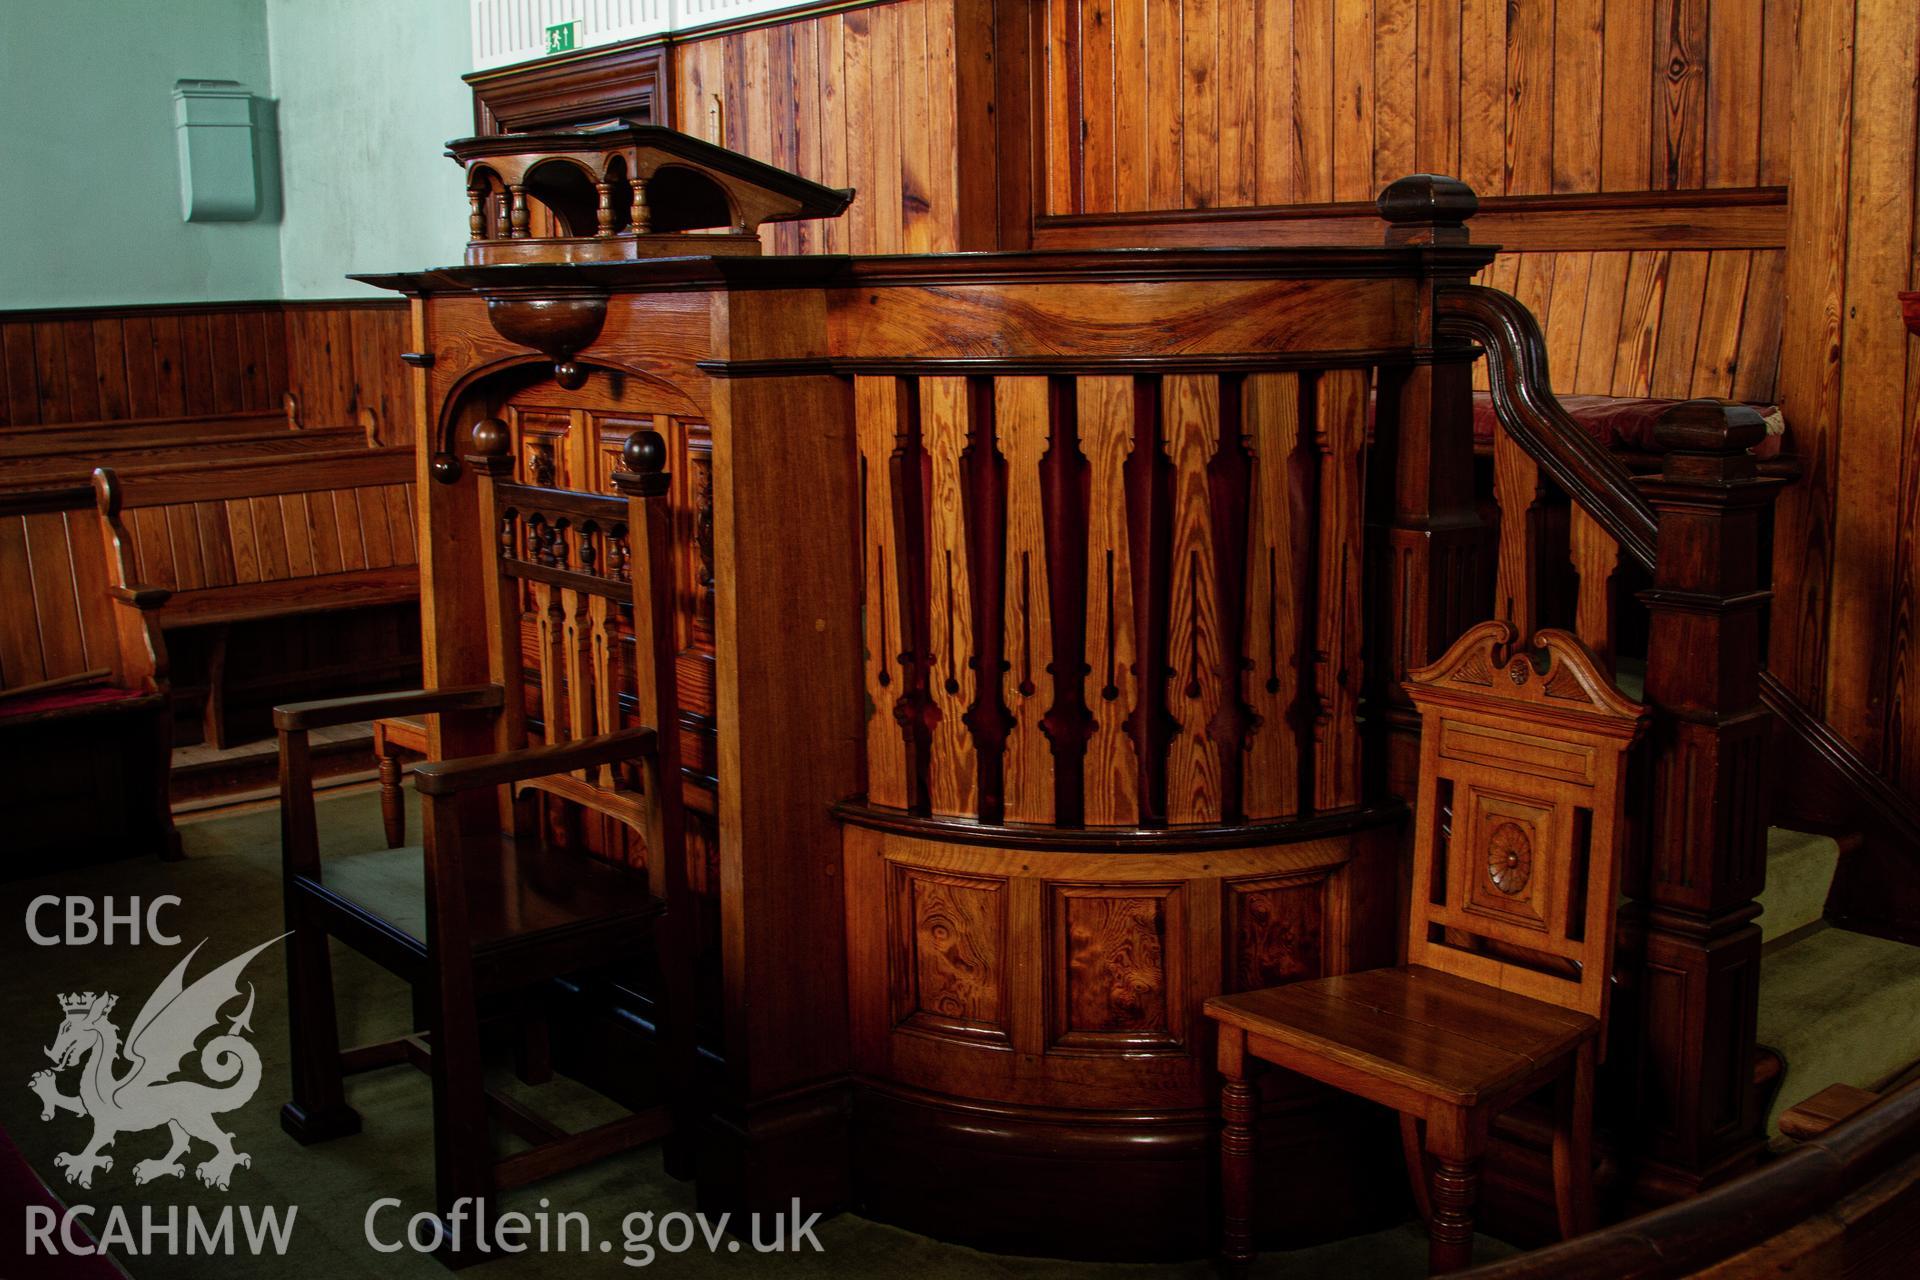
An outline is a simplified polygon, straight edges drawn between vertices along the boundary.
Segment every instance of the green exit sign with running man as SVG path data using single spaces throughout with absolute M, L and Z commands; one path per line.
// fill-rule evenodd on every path
M 545 30 L 546 39 L 544 52 L 551 54 L 573 50 L 576 46 L 578 19 L 564 23 L 548 26 Z

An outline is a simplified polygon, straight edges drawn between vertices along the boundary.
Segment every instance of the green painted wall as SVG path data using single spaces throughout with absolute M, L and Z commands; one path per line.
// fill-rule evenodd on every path
M 280 230 L 270 216 L 252 223 L 186 224 L 182 219 L 171 92 L 178 78 L 231 79 L 263 95 L 270 84 L 266 13 L 260 0 L 0 0 L 0 210 L 0 309 L 264 298 L 279 295 L 281 284 Z M 465 57 L 465 33 L 455 47 Z
M 468 0 L 265 0 L 274 94 L 278 98 L 286 210 L 280 238 L 281 288 L 287 298 L 343 297 L 375 292 L 342 279 L 348 273 L 411 269 L 459 262 L 465 246 L 467 209 L 458 167 L 443 154 L 445 141 L 473 133 L 471 94 L 459 77 L 471 68 Z

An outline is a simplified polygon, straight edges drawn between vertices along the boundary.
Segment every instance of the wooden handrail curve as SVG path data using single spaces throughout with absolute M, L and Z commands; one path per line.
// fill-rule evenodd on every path
M 1698 1196 L 1549 1247 L 1463 1273 L 1478 1280 L 1650 1280 L 1689 1275 L 1774 1239 L 1856 1192 L 1902 1162 L 1920 1155 L 1920 1081 L 1915 1081 L 1770 1164 Z
M 1654 566 L 1658 519 L 1628 470 L 1574 422 L 1551 391 L 1545 339 L 1535 317 L 1514 296 L 1483 286 L 1450 286 L 1438 291 L 1435 319 L 1442 336 L 1470 341 L 1485 349 L 1491 398 L 1499 423 L 1572 499 L 1586 509 L 1618 542 L 1623 552 L 1650 572 Z M 1771 672 L 1760 672 L 1760 697 L 1779 722 L 1840 777 L 1908 852 L 1920 859 L 1920 805 L 1896 788 Z

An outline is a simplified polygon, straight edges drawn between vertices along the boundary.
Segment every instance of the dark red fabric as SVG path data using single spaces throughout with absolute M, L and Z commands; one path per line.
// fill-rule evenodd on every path
M 1660 451 L 1654 437 L 1654 425 L 1663 411 L 1680 401 L 1672 399 L 1575 395 L 1557 397 L 1570 416 L 1604 448 L 1656 453 Z M 1491 398 L 1487 392 L 1474 392 L 1474 436 L 1477 446 L 1491 446 L 1498 425 Z M 1784 435 L 1770 433 L 1752 452 L 1764 460 L 1780 453 Z M 1778 412 L 1776 405 L 1751 405 L 1763 418 Z
M 57 1216 L 65 1211 L 60 1201 L 52 1194 L 5 1132 L 0 1128 L 0 1218 L 4 1218 L 4 1227 L 0 1227 L 0 1274 L 11 1280 L 125 1280 L 125 1273 L 111 1261 L 96 1254 L 87 1256 L 49 1255 L 43 1249 L 30 1256 L 26 1255 L 27 1233 L 26 1210 L 29 1205 L 45 1206 Z M 56 1223 L 53 1239 L 57 1242 L 63 1237 Z
M 141 690 L 94 684 L 60 688 L 13 698 L 0 698 L 0 721 L 51 711 L 90 705 L 112 703 L 144 696 Z

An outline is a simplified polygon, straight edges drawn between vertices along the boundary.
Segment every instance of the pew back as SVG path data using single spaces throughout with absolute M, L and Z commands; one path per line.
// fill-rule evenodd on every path
M 163 628 L 407 601 L 417 595 L 411 449 L 385 448 L 237 460 L 211 466 L 189 463 L 120 474 L 104 467 L 94 475 L 111 586 L 125 591 L 160 587 L 174 594 L 159 612 Z

